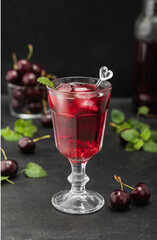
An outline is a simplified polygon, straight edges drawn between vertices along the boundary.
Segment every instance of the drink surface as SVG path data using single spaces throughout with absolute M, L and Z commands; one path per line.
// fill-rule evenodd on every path
M 157 41 L 152 41 L 148 42 L 140 40 L 136 40 L 135 45 L 134 73 L 135 77 L 134 86 L 134 92 L 133 99 L 137 106 L 144 105 L 150 106 L 151 112 L 157 112 Z
M 95 154 L 101 149 L 104 134 L 106 119 L 107 112 L 111 93 L 108 91 L 104 92 L 96 89 L 94 85 L 78 83 L 73 83 L 69 84 L 62 83 L 58 86 L 56 91 L 48 91 L 48 95 L 49 103 L 51 109 L 53 121 L 55 139 L 57 148 L 63 155 L 72 160 L 77 160 L 82 161 L 88 159 Z

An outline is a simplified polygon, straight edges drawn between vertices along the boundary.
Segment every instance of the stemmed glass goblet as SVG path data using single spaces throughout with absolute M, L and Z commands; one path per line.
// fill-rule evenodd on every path
M 111 93 L 112 85 L 107 81 L 101 82 L 100 86 L 96 88 L 95 85 L 98 80 L 97 78 L 83 77 L 65 77 L 54 80 L 53 83 L 57 89 L 53 89 L 47 86 L 49 105 L 51 110 L 54 130 L 55 141 L 57 149 L 59 150 L 61 154 L 67 157 L 71 165 L 72 173 L 68 176 L 68 180 L 71 184 L 71 190 L 65 190 L 55 194 L 52 198 L 52 203 L 54 207 L 63 212 L 74 214 L 85 214 L 97 211 L 103 207 L 104 203 L 104 198 L 97 192 L 86 190 L 85 186 L 89 179 L 85 172 L 87 164 L 90 158 L 98 152 L 102 147 L 107 114 Z

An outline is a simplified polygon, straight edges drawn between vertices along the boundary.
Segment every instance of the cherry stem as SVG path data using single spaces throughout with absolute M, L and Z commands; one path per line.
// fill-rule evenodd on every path
M 116 124 L 111 122 L 110 125 L 110 126 L 115 127 L 121 130 L 123 129 L 117 125 Z
M 134 188 L 128 185 L 121 182 L 123 186 L 125 186 L 131 189 L 135 189 Z M 121 178 L 116 176 L 116 174 L 114 177 L 116 181 L 120 183 L 120 179 L 118 178 Z
M 12 184 L 13 184 L 15 183 L 11 181 L 8 179 L 5 180 Z
M 46 74 L 45 70 L 43 69 L 42 68 L 41 75 L 41 76 L 45 76 Z
M 118 179 L 120 183 L 121 187 L 121 191 L 123 191 L 123 185 L 121 179 L 122 178 L 118 176 Z
M 3 154 L 5 160 L 7 160 L 7 159 L 4 149 L 0 147 L 1 150 Z
M 47 108 L 46 102 L 45 99 L 42 99 L 43 108 L 44 112 L 44 114 L 47 114 L 48 113 Z
M 28 54 L 26 59 L 29 60 L 31 59 L 33 52 L 33 45 L 32 44 L 28 44 L 29 53 Z
M 50 79 L 51 77 L 53 80 L 57 78 L 57 76 L 52 74 L 47 74 L 46 77 Z
M 13 63 L 13 67 L 16 71 L 17 69 L 17 58 L 16 53 L 14 53 L 12 55 Z
M 49 138 L 52 136 L 50 135 L 46 135 L 35 139 L 33 139 L 33 143 L 34 142 L 44 139 Z

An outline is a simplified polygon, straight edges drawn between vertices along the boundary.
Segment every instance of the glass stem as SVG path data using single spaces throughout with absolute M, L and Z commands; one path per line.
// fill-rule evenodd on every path
M 68 176 L 68 180 L 71 184 L 71 193 L 77 194 L 76 193 L 82 194 L 86 194 L 86 190 L 85 186 L 88 181 L 89 181 L 89 177 L 86 174 L 86 166 L 88 161 L 84 162 L 75 162 L 77 161 L 73 162 L 70 158 L 69 162 L 70 161 L 72 171 L 70 175 Z

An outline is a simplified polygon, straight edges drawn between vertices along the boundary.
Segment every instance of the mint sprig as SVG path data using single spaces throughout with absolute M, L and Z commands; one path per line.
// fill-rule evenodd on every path
M 30 178 L 37 178 L 46 177 L 47 175 L 46 171 L 39 165 L 33 162 L 29 162 L 26 167 L 26 169 L 25 169 L 21 172 L 25 172 L 25 175 Z
M 122 138 L 126 143 L 125 150 L 128 152 L 134 151 L 138 151 L 141 149 L 148 152 L 156 153 L 157 151 L 157 142 L 156 144 L 157 138 L 157 131 L 153 130 L 150 129 L 150 125 L 140 121 L 139 118 L 140 115 L 149 116 L 149 108 L 145 106 L 143 106 L 138 108 L 138 112 L 136 116 L 136 118 L 131 118 L 127 120 L 125 120 L 125 114 L 121 111 L 117 109 L 113 109 L 111 113 L 111 117 L 112 121 L 110 124 L 112 128 L 112 130 L 120 134 L 120 138 Z
M 23 137 L 24 136 L 33 137 L 34 133 L 37 131 L 37 127 L 34 125 L 33 125 L 31 120 L 18 119 L 14 124 L 14 130 L 13 130 L 8 126 L 5 128 L 1 129 L 1 136 L 7 141 L 13 141 L 13 142 L 17 141 Z
M 53 81 L 50 81 L 50 79 L 46 77 L 41 77 L 37 79 L 38 82 L 51 88 L 56 89 L 54 86 L 55 85 L 51 82 Z

